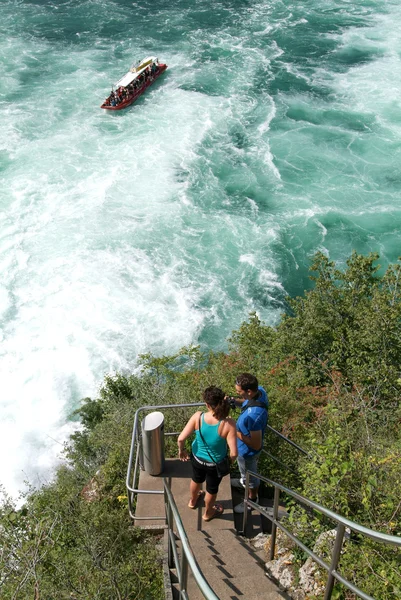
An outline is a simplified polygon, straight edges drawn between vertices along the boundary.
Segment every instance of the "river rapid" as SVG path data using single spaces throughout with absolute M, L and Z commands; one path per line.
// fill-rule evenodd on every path
M 325 1 L 161 1 L 95 0 L 37 1 L 2 1 L 1 35 L 0 122 L 0 424 L 1 482 L 12 495 L 27 481 L 36 486 L 48 481 L 67 435 L 74 426 L 69 417 L 84 396 L 95 396 L 105 373 L 135 371 L 138 353 L 168 354 L 190 343 L 214 349 L 225 348 L 227 336 L 254 310 L 269 324 L 277 323 L 288 295 L 299 295 L 310 286 L 307 267 L 318 249 L 343 266 L 351 251 L 380 253 L 383 266 L 398 259 L 401 217 L 401 8 L 396 0 Z M 129 109 L 112 114 L 99 108 L 112 86 L 135 60 L 154 54 L 169 65 L 165 74 Z

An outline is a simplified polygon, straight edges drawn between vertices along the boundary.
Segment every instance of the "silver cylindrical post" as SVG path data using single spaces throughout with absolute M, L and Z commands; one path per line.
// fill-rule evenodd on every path
M 147 414 L 142 421 L 141 427 L 142 433 L 141 439 L 142 443 L 141 462 L 141 468 L 147 473 L 154 476 L 159 475 L 163 472 L 164 466 L 164 414 L 158 411 Z

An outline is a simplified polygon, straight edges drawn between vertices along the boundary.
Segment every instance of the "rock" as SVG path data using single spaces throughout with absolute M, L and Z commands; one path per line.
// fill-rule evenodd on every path
M 336 535 L 336 529 L 334 529 L 321 533 L 318 537 L 312 550 L 318 555 L 325 559 L 330 559 L 334 546 Z
M 279 553 L 282 548 L 284 549 L 284 552 L 295 548 L 296 544 L 278 528 L 276 536 L 276 543 L 275 547 L 276 551 L 275 556 Z M 270 551 L 270 545 L 271 535 L 266 535 L 266 542 L 264 548 L 268 555 Z
M 321 574 L 319 570 L 319 565 L 313 561 L 313 560 L 310 556 L 301 568 L 300 568 L 298 573 L 299 577 L 299 586 L 307 595 L 312 594 L 316 596 L 323 593 L 325 588 L 325 581 L 322 581 Z
M 256 537 L 250 540 L 251 545 L 256 549 L 258 550 L 264 548 L 267 541 L 267 540 L 270 536 L 263 533 L 259 533 Z
M 88 502 L 93 502 L 100 499 L 101 481 L 100 483 L 101 474 L 99 470 L 95 475 L 84 487 L 81 492 L 81 496 Z
M 327 578 L 327 572 L 323 569 L 310 556 L 306 561 L 299 569 L 291 563 L 295 562 L 295 558 L 291 551 L 297 545 L 278 529 L 277 532 L 275 550 L 275 559 L 265 564 L 267 572 L 266 575 L 271 577 L 276 580 L 283 589 L 290 595 L 293 600 L 306 600 L 323 596 L 325 589 Z M 329 563 L 334 546 L 337 531 L 334 529 L 321 533 L 318 537 L 313 547 L 313 552 Z M 270 552 L 271 536 L 269 535 L 264 543 L 264 549 L 268 555 Z M 346 532 L 345 538 L 349 537 L 349 532 Z M 258 543 L 262 542 L 261 536 Z
M 295 580 L 295 571 L 292 565 L 294 558 L 293 554 L 287 550 L 287 552 L 278 558 L 265 564 L 267 571 L 269 576 L 275 579 L 283 589 L 289 589 L 293 584 Z

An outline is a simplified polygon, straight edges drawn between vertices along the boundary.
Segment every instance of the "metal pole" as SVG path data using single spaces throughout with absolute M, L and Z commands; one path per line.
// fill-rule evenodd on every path
M 174 555 L 172 547 L 173 539 L 173 515 L 171 506 L 167 496 L 166 485 L 164 485 L 164 493 L 166 516 L 167 525 L 168 545 L 168 564 L 169 568 L 174 568 Z
M 181 569 L 180 588 L 180 592 L 185 598 L 184 594 L 186 594 L 187 590 L 188 568 L 188 563 L 186 555 L 183 549 L 182 550 Z
M 244 506 L 243 527 L 243 534 L 245 535 L 246 530 L 247 526 L 248 508 L 247 503 L 247 499 L 249 495 L 249 473 L 247 470 L 246 473 L 245 494 L 244 499 Z
M 330 600 L 335 580 L 333 573 L 337 568 L 343 543 L 343 539 L 345 531 L 345 527 L 343 524 L 339 523 L 337 527 L 337 533 L 333 550 L 329 574 L 325 590 L 324 600 Z
M 273 516 L 272 529 L 270 541 L 270 560 L 274 560 L 276 537 L 277 527 L 276 523 L 278 518 L 279 498 L 280 494 L 280 490 L 275 485 L 274 490 L 274 497 Z

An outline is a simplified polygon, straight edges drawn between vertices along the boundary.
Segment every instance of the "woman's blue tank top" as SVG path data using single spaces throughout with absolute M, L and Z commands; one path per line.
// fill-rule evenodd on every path
M 207 445 L 206 447 L 200 435 L 199 430 L 195 430 L 195 439 L 192 445 L 192 451 L 195 456 L 206 462 L 219 462 L 224 459 L 227 454 L 227 443 L 225 438 L 221 437 L 218 433 L 218 429 L 221 421 L 214 425 L 209 425 L 204 419 L 204 413 L 202 413 L 200 423 L 202 435 Z

